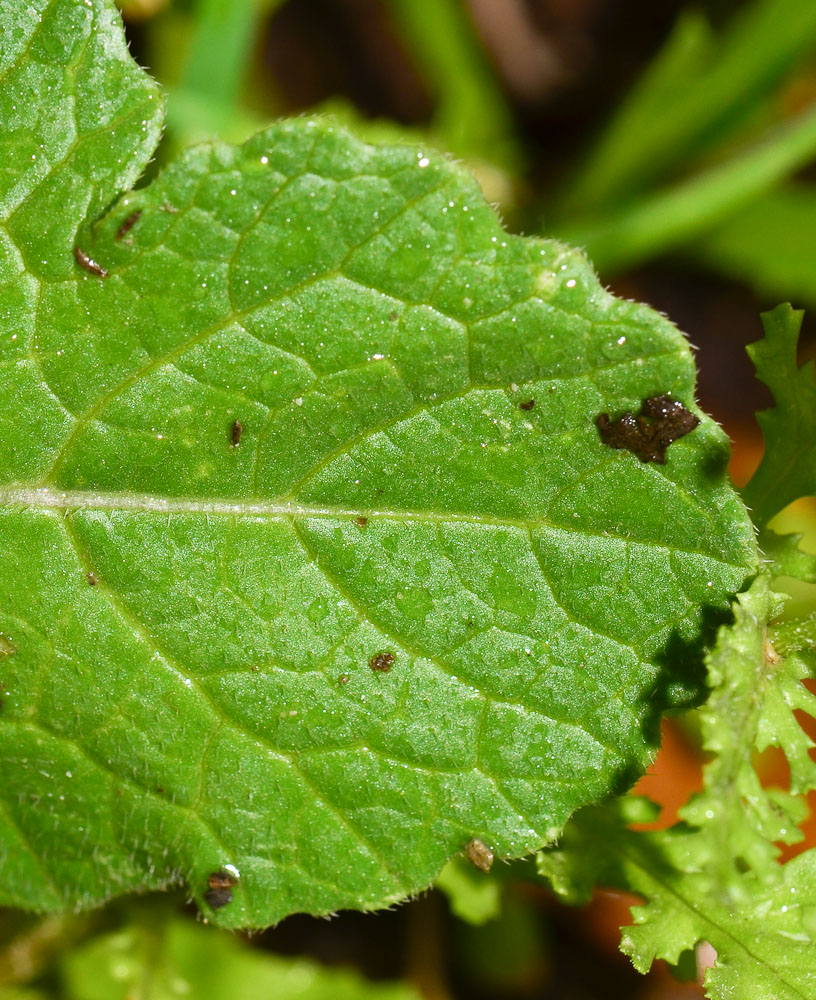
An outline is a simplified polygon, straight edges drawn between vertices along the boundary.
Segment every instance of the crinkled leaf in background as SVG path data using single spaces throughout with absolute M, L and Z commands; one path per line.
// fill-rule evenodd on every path
M 772 577 L 794 577 L 806 583 L 816 583 L 816 556 L 799 546 L 804 536 L 800 533 L 791 533 L 781 534 L 767 528 L 758 535 L 759 546 L 768 571 Z
M 816 786 L 816 765 L 808 753 L 814 745 L 798 723 L 793 711 L 815 714 L 816 698 L 800 683 L 810 673 L 796 652 L 783 657 L 770 640 L 768 622 L 781 608 L 780 598 L 769 590 L 767 576 L 761 575 L 735 605 L 736 622 L 722 628 L 709 662 L 712 696 L 700 711 L 705 749 L 714 755 L 705 769 L 705 788 L 680 812 L 685 822 L 660 832 L 636 832 L 625 825 L 655 819 L 649 803 L 640 799 L 622 800 L 611 807 L 586 810 L 570 823 L 560 844 L 539 854 L 539 869 L 557 892 L 572 903 L 586 899 L 596 883 L 624 888 L 644 896 L 645 906 L 632 908 L 636 926 L 624 928 L 622 948 L 643 973 L 657 957 L 676 963 L 682 952 L 704 939 L 718 952 L 718 965 L 707 974 L 708 995 L 718 1000 L 738 996 L 759 1000 L 816 997 L 816 968 L 812 960 L 816 929 L 816 854 L 812 849 L 784 865 L 778 864 L 778 843 L 795 843 L 803 837 L 797 825 L 807 813 L 803 796 Z M 790 766 L 790 789 L 761 788 L 751 755 L 770 746 L 782 748 Z
M 106 0 L 0 0 L 3 122 L 3 232 L 0 477 L 0 632 L 14 649 L 2 662 L 1 900 L 42 909 L 91 905 L 115 894 L 185 881 L 211 920 L 232 926 L 268 925 L 290 912 L 382 907 L 423 887 L 476 835 L 503 857 L 520 856 L 550 841 L 574 809 L 628 786 L 654 752 L 659 710 L 700 692 L 692 661 L 704 627 L 756 566 L 753 529 L 724 476 L 724 434 L 708 419 L 670 447 L 664 467 L 603 446 L 595 424 L 598 414 L 637 410 L 645 397 L 669 392 L 693 407 L 694 366 L 683 336 L 657 313 L 604 293 L 583 256 L 556 243 L 515 238 L 504 233 L 468 173 L 422 148 L 367 146 L 326 121 L 282 122 L 238 148 L 215 144 L 194 148 L 145 188 L 98 214 L 147 161 L 162 120 L 154 86 L 128 61 L 120 30 Z M 206 902 L 209 875 L 228 864 L 240 874 L 229 903 L 215 909 Z M 77 264 L 77 245 L 109 276 Z
M 798 498 L 816 494 L 816 384 L 813 361 L 797 366 L 797 344 L 803 313 L 786 304 L 762 315 L 765 337 L 748 346 L 747 350 L 756 369 L 756 375 L 773 393 L 775 406 L 756 415 L 765 439 L 765 450 L 759 467 L 742 492 L 744 500 L 751 511 L 754 522 L 761 528 L 766 526 L 772 517 Z
M 681 825 L 668 831 L 638 832 L 628 829 L 625 822 L 643 822 L 655 817 L 639 801 L 622 799 L 613 806 L 587 809 L 570 822 L 559 845 L 539 854 L 540 873 L 567 902 L 585 901 L 593 883 L 624 889 L 641 895 L 647 902 L 631 909 L 635 924 L 623 928 L 621 947 L 639 971 L 646 973 L 657 957 L 676 965 L 682 954 L 700 941 L 709 941 L 718 952 L 717 964 L 705 974 L 706 995 L 714 1000 L 813 1000 L 816 996 L 816 969 L 812 960 L 816 933 L 816 853 L 810 850 L 761 878 L 752 873 L 742 876 L 739 897 L 727 892 L 709 856 L 706 834 Z

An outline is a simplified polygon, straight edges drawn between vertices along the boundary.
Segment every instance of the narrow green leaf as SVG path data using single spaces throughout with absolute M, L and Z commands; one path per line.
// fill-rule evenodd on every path
M 706 18 L 696 9 L 681 13 L 669 37 L 615 113 L 601 136 L 591 149 L 589 157 L 570 181 L 561 209 L 565 217 L 590 213 L 636 192 L 658 172 L 661 164 L 655 164 L 653 156 L 655 146 L 670 162 L 679 152 L 654 141 L 655 127 L 665 132 L 677 129 L 677 119 L 665 112 L 709 67 L 717 41 Z
M 683 14 L 665 46 L 616 115 L 581 172 L 576 177 L 568 199 L 571 210 L 591 214 L 647 189 L 677 164 L 696 156 L 714 144 L 721 144 L 770 93 L 772 89 L 800 58 L 816 48 L 816 6 L 797 0 L 758 0 L 742 5 L 718 39 L 698 14 Z
M 213 144 L 192 149 L 151 184 L 97 214 L 146 161 L 161 124 L 154 86 L 131 64 L 107 0 L 40 0 L 2 0 L 1 101 L 6 101 L 0 162 L 16 164 L 0 194 L 4 244 L 0 480 L 0 628 L 15 651 L 2 660 L 1 899 L 39 909 L 92 905 L 118 893 L 185 882 L 209 918 L 230 926 L 267 925 L 291 912 L 382 907 L 424 887 L 475 836 L 502 858 L 522 856 L 552 839 L 575 808 L 627 787 L 654 753 L 659 710 L 700 694 L 695 662 L 707 628 L 757 565 L 753 528 L 725 477 L 726 438 L 709 418 L 669 446 L 664 465 L 604 445 L 595 422 L 667 392 L 693 409 L 694 369 L 689 347 L 675 328 L 651 309 L 607 295 L 582 255 L 557 243 L 509 237 L 465 170 L 421 147 L 369 147 L 327 121 L 284 122 L 237 147 Z
M 434 132 L 447 148 L 461 155 L 478 156 L 504 167 L 517 166 L 521 155 L 512 127 L 511 111 L 466 9 L 458 0 L 436 0 L 432 3 L 417 4 L 414 0 L 386 0 L 386 5 L 424 74 L 436 104 L 433 125 Z
M 816 153 L 816 105 L 811 105 L 795 118 L 773 127 L 743 148 L 739 148 L 728 158 L 676 184 L 649 194 L 624 207 L 615 206 L 605 215 L 594 218 L 571 220 L 557 231 L 561 237 L 584 247 L 603 274 L 616 273 L 689 242 L 727 218 L 811 161 Z
M 747 348 L 758 378 L 765 383 L 774 395 L 776 406 L 757 415 L 765 440 L 765 450 L 760 466 L 742 492 L 756 524 L 764 528 L 772 517 L 798 498 L 816 494 L 816 385 L 813 361 L 797 366 L 796 349 L 803 313 L 786 304 L 762 315 L 765 337 Z

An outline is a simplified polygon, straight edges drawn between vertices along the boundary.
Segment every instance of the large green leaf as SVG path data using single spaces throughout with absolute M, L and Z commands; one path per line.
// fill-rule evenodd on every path
M 574 809 L 627 786 L 654 752 L 658 710 L 696 691 L 693 658 L 704 624 L 756 566 L 755 543 L 744 508 L 724 481 L 725 436 L 709 419 L 670 446 L 663 466 L 602 443 L 595 418 L 635 410 L 650 396 L 669 392 L 693 408 L 694 370 L 686 340 L 659 314 L 607 295 L 580 254 L 556 243 L 515 238 L 504 233 L 467 172 L 422 148 L 367 146 L 326 121 L 287 121 L 237 147 L 203 145 L 99 217 L 104 204 L 134 179 L 150 154 L 162 120 L 155 88 L 131 63 L 107 0 L 2 0 L 3 257 L 0 435 L 0 664 L 2 684 L 1 899 L 38 908 L 90 905 L 116 893 L 185 881 L 210 918 L 232 926 L 269 924 L 291 911 L 383 906 L 423 887 L 476 836 L 502 858 L 523 855 L 551 840 Z M 216 910 L 207 901 L 209 875 L 230 865 L 240 877 Z M 79 266 L 75 247 L 98 264 Z

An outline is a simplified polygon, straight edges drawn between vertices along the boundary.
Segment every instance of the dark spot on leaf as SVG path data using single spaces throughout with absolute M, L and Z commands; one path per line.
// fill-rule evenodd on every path
M 204 895 L 204 899 L 213 910 L 219 909 L 232 901 L 232 893 L 231 889 L 208 889 Z
M 99 581 L 97 576 L 90 570 L 86 575 L 86 579 L 89 585 L 93 586 L 97 585 Z
M 346 673 L 340 675 L 339 679 L 339 683 L 344 685 L 347 684 L 350 678 L 350 675 Z
M 363 528 L 367 526 L 369 522 L 368 517 L 362 515 L 355 518 L 355 523 L 358 527 Z
M 524 402 L 519 403 L 519 408 L 523 410 L 528 411 L 534 408 L 535 404 L 535 399 L 531 399 Z
M 700 422 L 698 417 L 692 413 L 678 400 L 666 394 L 647 398 L 642 404 L 640 413 L 636 418 L 629 410 L 613 422 L 605 412 L 599 415 L 595 421 L 603 443 L 612 448 L 629 450 L 643 462 L 666 463 L 666 450 L 671 443 L 693 430 Z
M 90 273 L 102 278 L 108 277 L 108 271 L 87 255 L 79 246 L 74 246 L 74 255 L 77 262 L 81 267 Z
M 465 852 L 468 860 L 478 869 L 486 873 L 490 871 L 494 860 L 494 851 L 489 847 L 479 838 L 474 838 L 466 845 Z
M 166 790 L 163 786 L 158 786 L 156 789 L 156 794 L 164 794 Z
M 474 627 L 474 622 L 472 619 L 468 619 L 466 623 L 467 627 L 472 628 Z
M 236 419 L 232 424 L 230 433 L 231 441 L 231 447 L 237 447 L 240 443 L 244 429 L 241 421 Z
M 395 660 L 395 655 L 388 651 L 380 651 L 373 656 L 369 661 L 369 665 L 372 671 L 379 672 L 389 672 Z
M 124 219 L 120 225 L 116 233 L 115 238 L 116 242 L 122 240 L 139 220 L 142 214 L 142 210 L 136 210 Z
M 259 667 L 258 665 L 252 665 L 251 669 L 253 673 L 254 672 L 258 672 L 260 668 Z
M 232 901 L 232 887 L 236 885 L 238 881 L 237 877 L 226 871 L 220 870 L 209 874 L 208 879 L 208 889 L 204 895 L 204 899 L 213 910 L 221 908 Z
M 397 311 L 393 311 L 388 315 L 388 320 L 391 322 L 395 322 L 398 318 L 399 315 Z

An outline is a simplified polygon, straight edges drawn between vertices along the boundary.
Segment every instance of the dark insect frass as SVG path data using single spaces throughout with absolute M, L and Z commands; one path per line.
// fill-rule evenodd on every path
M 629 450 L 643 462 L 666 463 L 666 450 L 671 443 L 693 430 L 700 422 L 698 417 L 692 413 L 678 400 L 664 394 L 648 398 L 642 404 L 640 413 L 636 418 L 629 410 L 616 420 L 611 420 L 608 414 L 602 413 L 596 419 L 602 442 L 612 448 Z
M 388 672 L 395 661 L 395 655 L 387 651 L 382 651 L 377 653 L 370 659 L 369 664 L 372 671 L 379 672 Z
M 208 877 L 208 889 L 204 894 L 204 899 L 212 909 L 219 909 L 232 901 L 232 888 L 236 885 L 238 880 L 235 876 L 228 872 L 221 870 L 211 873 Z

